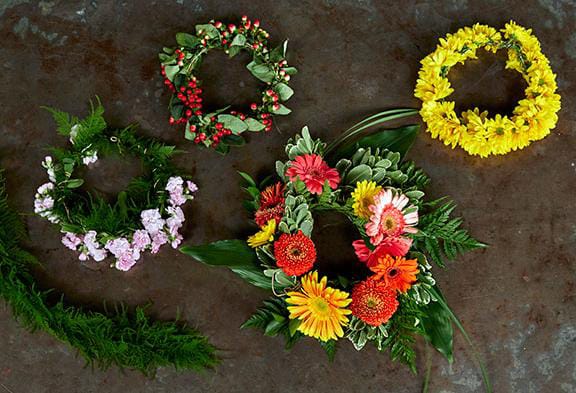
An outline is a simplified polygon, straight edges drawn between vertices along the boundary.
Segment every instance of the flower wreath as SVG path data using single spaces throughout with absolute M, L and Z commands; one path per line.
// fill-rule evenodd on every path
M 489 26 L 478 24 L 460 29 L 454 34 L 449 34 L 443 38 L 435 51 L 424 58 L 415 90 L 415 96 L 423 101 L 420 113 L 433 138 L 437 138 L 453 148 L 458 145 L 470 154 L 485 157 L 492 154 L 504 154 L 526 147 L 533 141 L 539 140 L 547 136 L 556 125 L 561 104 L 559 95 L 555 94 L 557 85 L 548 60 L 541 50 L 539 41 L 530 31 L 510 21 L 500 32 Z M 447 76 L 450 68 L 469 59 L 477 59 L 476 52 L 480 47 L 494 53 L 499 49 L 508 49 L 506 68 L 515 70 L 521 73 L 528 86 L 525 90 L 526 98 L 519 101 L 511 117 L 499 115 L 490 118 L 487 111 L 482 112 L 477 108 L 463 112 L 459 117 L 454 110 L 455 103 L 446 99 L 453 91 Z
M 357 143 L 331 144 L 329 148 L 320 139 L 312 139 L 306 127 L 286 145 L 287 162 L 276 161 L 277 182 L 258 184 L 247 174 L 242 173 L 251 198 L 246 204 L 260 230 L 246 240 L 221 241 L 207 245 L 182 247 L 181 251 L 204 263 L 227 266 L 254 285 L 271 290 L 274 295 L 242 326 L 262 328 L 266 335 L 284 335 L 290 348 L 302 336 L 315 337 L 331 356 L 334 352 L 336 341 L 345 336 L 359 351 L 370 341 L 380 350 L 390 349 L 393 359 L 398 359 L 415 369 L 414 335 L 421 335 L 451 361 L 452 357 L 452 322 L 461 327 L 447 305 L 433 276 L 429 259 L 443 268 L 445 258 L 454 259 L 459 253 L 485 246 L 460 227 L 462 219 L 450 217 L 455 205 L 444 200 L 425 201 L 423 189 L 430 179 L 411 162 L 401 160 L 416 134 L 417 125 L 391 131 L 387 130 L 362 138 Z M 358 231 L 358 238 L 352 244 L 358 258 L 354 273 L 344 276 L 328 277 L 314 269 L 318 254 L 311 238 L 315 213 L 333 211 L 343 214 Z M 391 117 L 386 115 L 375 123 L 361 122 L 354 132 L 364 129 L 370 124 L 380 124 Z
M 176 34 L 177 48 L 165 48 L 159 55 L 165 84 L 173 93 L 169 106 L 171 115 L 170 124 L 186 124 L 185 138 L 199 145 L 213 148 L 222 153 L 227 153 L 230 145 L 241 145 L 246 142 L 240 135 L 246 131 L 270 131 L 272 127 L 272 115 L 288 115 L 291 111 L 281 103 L 287 101 L 294 93 L 288 84 L 291 76 L 297 72 L 296 68 L 288 66 L 286 58 L 287 41 L 275 49 L 269 49 L 268 44 L 269 33 L 261 28 L 259 20 L 251 21 L 244 15 L 240 24 L 225 24 L 219 21 L 213 21 L 195 26 L 196 34 L 180 33 Z M 255 77 L 266 84 L 261 93 L 261 103 L 252 103 L 247 114 L 236 111 L 228 111 L 229 106 L 210 113 L 205 113 L 203 109 L 201 82 L 195 75 L 205 55 L 212 49 L 224 50 L 229 57 L 233 57 L 242 51 L 246 51 L 253 57 L 247 68 Z
M 38 188 L 34 202 L 35 212 L 55 224 L 59 224 L 63 233 L 62 243 L 68 248 L 80 252 L 79 259 L 83 261 L 91 258 L 98 262 L 104 260 L 110 252 L 116 260 L 113 266 L 125 272 L 133 267 L 145 250 L 156 254 L 162 245 L 169 243 L 176 249 L 183 237 L 178 233 L 185 219 L 181 206 L 188 200 L 194 199 L 192 194 L 198 189 L 195 184 L 177 175 L 170 161 L 175 148 L 151 139 L 146 139 L 136 135 L 132 126 L 120 130 L 110 129 L 102 116 L 105 109 L 99 104 L 86 119 L 80 120 L 63 112 L 49 108 L 57 123 L 59 133 L 69 137 L 72 145 L 69 150 L 53 149 L 55 159 L 47 155 L 42 164 L 48 173 L 49 181 Z M 131 181 L 126 190 L 119 193 L 115 205 L 110 205 L 100 196 L 95 196 L 79 188 L 83 183 L 82 179 L 73 177 L 76 170 L 83 166 L 90 166 L 96 163 L 99 155 L 112 153 L 122 156 L 129 154 L 140 158 L 147 173 Z

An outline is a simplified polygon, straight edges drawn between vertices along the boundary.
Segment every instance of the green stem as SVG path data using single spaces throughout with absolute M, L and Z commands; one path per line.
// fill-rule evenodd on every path
M 426 361 L 426 371 L 423 384 L 422 393 L 428 393 L 429 391 L 430 375 L 431 377 L 432 362 L 431 358 L 430 347 L 428 343 L 428 341 L 426 341 L 425 349 Z
M 327 155 L 336 147 L 348 139 L 356 135 L 366 129 L 393 120 L 417 114 L 417 109 L 402 108 L 400 109 L 393 109 L 384 111 L 368 117 L 365 119 L 354 125 L 347 130 L 339 137 L 331 143 L 328 146 L 325 151 L 325 155 Z

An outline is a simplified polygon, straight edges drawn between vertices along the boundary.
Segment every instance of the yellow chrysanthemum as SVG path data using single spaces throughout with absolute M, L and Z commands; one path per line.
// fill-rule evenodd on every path
M 371 213 L 368 207 L 373 204 L 374 196 L 378 194 L 382 189 L 382 187 L 377 185 L 374 181 L 364 180 L 360 182 L 357 182 L 356 187 L 351 195 L 354 201 L 352 207 L 356 216 L 360 218 L 368 219 L 371 215 Z
M 276 229 L 276 219 L 271 219 L 262 227 L 260 231 L 253 235 L 249 237 L 247 242 L 250 247 L 255 248 L 266 244 L 274 240 L 274 236 Z
M 427 130 L 433 138 L 437 138 L 453 148 L 458 145 L 470 154 L 485 157 L 494 154 L 504 154 L 527 146 L 532 142 L 546 137 L 556 125 L 561 104 L 561 97 L 555 93 L 557 89 L 556 76 L 552 71 L 548 60 L 541 51 L 540 43 L 531 31 L 511 21 L 500 32 L 489 26 L 478 24 L 460 29 L 455 33 L 442 38 L 436 50 L 423 59 L 414 93 L 423 103 L 420 113 L 427 126 Z M 454 111 L 455 103 L 446 99 L 453 91 L 447 77 L 450 68 L 457 63 L 462 63 L 466 60 L 476 58 L 476 51 L 481 48 L 493 52 L 502 48 L 508 48 L 508 59 L 505 67 L 520 72 L 528 85 L 525 91 L 526 99 L 520 100 L 511 117 L 497 115 L 489 119 L 486 112 L 480 113 L 478 108 L 463 112 L 460 116 Z
M 343 329 L 349 322 L 347 315 L 351 314 L 350 310 L 346 308 L 350 303 L 349 294 L 343 291 L 333 288 L 327 286 L 327 279 L 325 276 L 318 282 L 318 273 L 314 271 L 302 277 L 301 281 L 302 287 L 299 292 L 289 292 L 286 301 L 290 306 L 287 307 L 290 314 L 290 319 L 298 319 L 300 323 L 297 329 L 304 334 L 321 340 L 326 341 L 343 337 L 344 333 Z

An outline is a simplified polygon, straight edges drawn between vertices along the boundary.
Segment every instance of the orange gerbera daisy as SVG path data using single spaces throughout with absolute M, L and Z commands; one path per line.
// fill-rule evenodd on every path
M 399 305 L 397 298 L 397 292 L 385 283 L 381 281 L 372 280 L 368 279 L 359 283 L 353 288 L 352 295 L 352 300 L 350 307 L 352 314 L 366 323 L 372 326 L 379 326 L 388 321 L 396 311 Z
M 368 267 L 375 273 L 371 278 L 373 280 L 384 280 L 385 283 L 392 288 L 405 294 L 416 280 L 416 276 L 419 272 L 418 267 L 417 260 L 413 259 L 406 259 L 403 257 L 393 257 L 389 255 L 385 255 L 377 260 L 376 264 Z

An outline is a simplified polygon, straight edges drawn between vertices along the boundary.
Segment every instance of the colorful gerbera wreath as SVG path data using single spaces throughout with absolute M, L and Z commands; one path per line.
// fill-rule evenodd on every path
M 355 126 L 338 141 L 328 147 L 319 139 L 313 139 L 306 128 L 286 145 L 287 162 L 276 161 L 277 182 L 258 184 L 248 174 L 241 173 L 251 198 L 246 204 L 260 230 L 245 241 L 239 240 L 222 241 L 202 246 L 185 246 L 180 249 L 203 263 L 228 266 L 254 285 L 271 290 L 274 295 L 242 326 L 262 328 L 267 335 L 285 335 L 288 347 L 304 336 L 315 337 L 330 354 L 334 353 L 336 340 L 345 337 L 359 350 L 371 341 L 380 350 L 390 349 L 393 359 L 399 359 L 415 369 L 414 335 L 422 336 L 451 361 L 452 355 L 453 322 L 461 327 L 448 307 L 432 274 L 431 260 L 443 268 L 445 258 L 453 259 L 460 253 L 485 246 L 461 228 L 462 219 L 450 217 L 455 205 L 443 199 L 426 202 L 423 190 L 430 180 L 414 163 L 402 159 L 416 134 L 417 126 L 381 131 L 354 141 L 359 132 L 373 125 L 416 113 L 409 110 L 395 110 L 371 117 Z M 345 216 L 357 231 L 357 238 L 352 244 L 358 260 L 349 263 L 356 268 L 349 275 L 327 276 L 316 270 L 318 256 L 312 237 L 314 215 L 327 211 L 337 212 Z
M 470 154 L 484 157 L 494 154 L 505 154 L 527 146 L 532 142 L 546 137 L 556 125 L 561 104 L 559 95 L 555 94 L 557 85 L 548 60 L 541 50 L 540 43 L 530 30 L 511 22 L 499 31 L 489 26 L 478 24 L 460 29 L 454 34 L 449 34 L 443 38 L 435 51 L 424 58 L 415 90 L 415 96 L 424 102 L 420 113 L 428 126 L 428 130 L 433 138 L 437 138 L 453 148 L 458 145 Z M 526 98 L 519 101 L 511 117 L 498 114 L 490 119 L 487 111 L 482 112 L 477 108 L 463 112 L 459 117 L 455 111 L 455 102 L 446 100 L 453 90 L 447 77 L 451 67 L 466 60 L 477 58 L 476 53 L 480 47 L 494 53 L 499 49 L 507 49 L 508 53 L 507 68 L 520 72 L 528 85 L 525 90 Z
M 133 126 L 118 130 L 109 128 L 103 117 L 104 108 L 99 103 L 86 118 L 81 120 L 57 110 L 48 108 L 58 125 L 59 133 L 70 138 L 71 149 L 52 149 L 54 157 L 47 155 L 42 164 L 48 173 L 49 181 L 38 188 L 34 203 L 36 213 L 61 227 L 63 234 L 62 243 L 68 248 L 80 252 L 79 259 L 83 261 L 91 258 L 98 262 L 104 260 L 110 252 L 115 258 L 114 268 L 124 271 L 131 269 L 145 250 L 155 254 L 162 245 L 169 243 L 176 249 L 183 238 L 179 232 L 185 219 L 181 206 L 191 199 L 198 186 L 179 175 L 170 162 L 175 147 L 165 145 L 157 141 L 137 136 Z M 120 192 L 115 203 L 111 206 L 101 195 L 94 195 L 80 188 L 85 181 L 73 175 L 83 166 L 91 166 L 97 162 L 99 154 L 133 155 L 141 160 L 146 173 L 142 176 L 133 179 L 125 191 Z
M 245 144 L 242 133 L 246 131 L 258 132 L 272 130 L 272 115 L 288 115 L 291 111 L 281 103 L 287 101 L 294 93 L 288 84 L 291 77 L 297 72 L 296 68 L 288 66 L 286 58 L 287 41 L 272 50 L 268 46 L 269 33 L 260 27 L 260 20 L 251 21 L 244 15 L 239 26 L 212 20 L 207 24 L 195 25 L 195 34 L 179 33 L 175 37 L 179 46 L 175 48 L 166 48 L 159 54 L 165 84 L 173 93 L 170 105 L 170 124 L 186 124 L 185 137 L 200 146 L 211 147 L 222 153 L 228 152 L 230 146 Z M 234 110 L 228 111 L 229 106 L 210 113 L 205 113 L 201 87 L 202 83 L 196 75 L 204 56 L 212 49 L 221 49 L 232 58 L 243 50 L 252 55 L 252 60 L 246 67 L 256 78 L 265 83 L 265 87 L 261 93 L 261 103 L 251 103 L 247 114 Z

